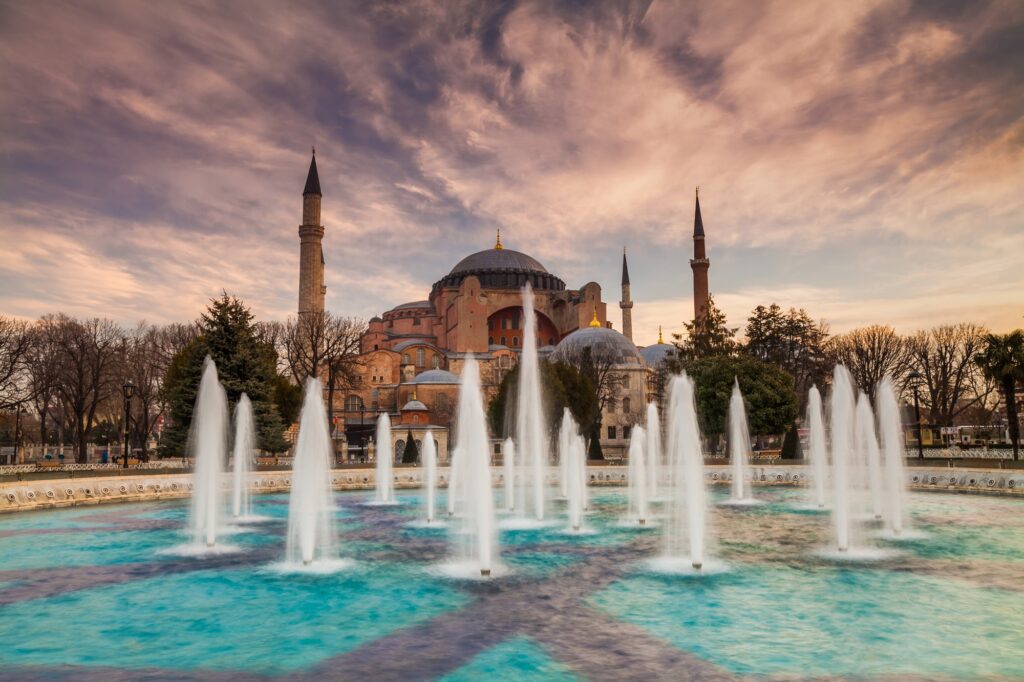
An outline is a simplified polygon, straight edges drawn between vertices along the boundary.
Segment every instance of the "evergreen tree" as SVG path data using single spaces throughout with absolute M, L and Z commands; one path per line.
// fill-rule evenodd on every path
M 212 301 L 197 323 L 199 335 L 176 355 L 171 364 L 164 385 L 170 408 L 171 423 L 161 439 L 161 456 L 180 456 L 184 453 L 205 355 L 209 355 L 216 364 L 220 381 L 225 388 L 231 411 L 244 391 L 252 401 L 258 448 L 278 453 L 288 447 L 283 437 L 284 425 L 276 400 L 280 397 L 276 351 L 270 343 L 260 340 L 255 332 L 252 314 L 240 300 L 225 293 Z
M 988 334 L 985 338 L 985 349 L 976 355 L 975 361 L 987 378 L 995 382 L 999 385 L 1007 417 L 1007 423 L 1015 460 L 1019 459 L 1020 441 L 1020 421 L 1016 399 L 1016 388 L 1018 383 L 1024 383 L 1024 330 L 1016 330 L 1007 334 Z
M 715 304 L 713 298 L 709 296 L 706 318 L 696 319 L 684 324 L 685 334 L 675 334 L 673 344 L 676 349 L 666 360 L 666 367 L 677 373 L 683 364 L 690 359 L 733 355 L 738 345 L 735 339 L 737 328 L 727 328 L 726 323 L 726 316 Z
M 410 464 L 415 463 L 419 460 L 419 454 L 417 445 L 410 428 L 407 432 L 406 443 L 402 457 L 402 462 Z

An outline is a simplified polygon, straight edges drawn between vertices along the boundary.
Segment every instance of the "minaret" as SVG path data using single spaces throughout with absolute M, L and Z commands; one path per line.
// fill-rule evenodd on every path
M 324 282 L 324 261 L 322 247 L 324 228 L 321 224 L 321 200 L 322 196 L 317 169 L 314 149 L 303 193 L 303 219 L 298 231 L 300 238 L 300 261 L 298 315 L 313 312 L 323 312 L 326 289 Z
M 707 315 L 709 299 L 708 271 L 710 263 L 706 256 L 705 243 L 705 235 L 699 202 L 699 186 L 696 190 L 696 198 L 693 239 L 694 243 L 694 257 L 690 260 L 693 276 L 694 320 L 699 322 Z
M 624 246 L 623 252 L 622 269 L 621 288 L 622 292 L 619 306 L 622 311 L 622 334 L 628 339 L 632 340 L 632 334 L 631 311 L 633 304 L 630 294 L 630 284 L 626 254 L 626 250 Z

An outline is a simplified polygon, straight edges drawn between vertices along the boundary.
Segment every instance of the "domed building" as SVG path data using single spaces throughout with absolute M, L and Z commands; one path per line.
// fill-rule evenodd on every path
M 433 285 L 425 299 L 403 303 L 371 318 L 361 341 L 357 375 L 347 390 L 336 393 L 335 413 L 340 416 L 350 459 L 372 459 L 372 439 L 377 416 L 385 412 L 407 427 L 446 431 L 454 416 L 462 366 L 470 353 L 478 360 L 485 399 L 490 402 L 506 374 L 516 365 L 523 342 L 522 288 L 528 283 L 533 288 L 539 355 L 558 361 L 589 347 L 595 356 L 610 359 L 619 384 L 604 406 L 602 447 L 610 457 L 625 450 L 631 425 L 643 419 L 644 405 L 652 395 L 649 378 L 672 347 L 662 342 L 639 350 L 632 340 L 632 303 L 625 251 L 622 264 L 621 333 L 612 329 L 600 285 L 592 281 L 574 290 L 531 255 L 503 247 L 500 231 L 493 247 L 463 257 Z M 321 246 L 326 229 L 319 223 L 322 194 L 314 158 L 310 165 L 304 192 L 303 224 L 299 230 L 301 251 L 299 316 L 324 310 L 324 258 Z M 694 307 L 698 316 L 706 303 L 708 261 L 704 249 L 704 231 L 697 202 L 694 229 Z M 448 461 L 447 438 L 440 438 L 439 459 Z

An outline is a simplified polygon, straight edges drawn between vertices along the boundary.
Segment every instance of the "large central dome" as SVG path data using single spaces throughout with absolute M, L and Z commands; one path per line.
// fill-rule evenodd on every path
M 546 269 L 539 261 L 528 255 L 514 250 L 493 248 L 472 254 L 459 261 L 450 272 L 451 275 L 462 274 L 474 274 L 484 271 L 503 270 L 530 271 L 548 274 Z
M 452 269 L 450 273 L 434 284 L 432 295 L 440 289 L 447 287 L 458 287 L 467 276 L 476 276 L 485 289 L 519 289 L 529 282 L 535 290 L 551 290 L 560 291 L 565 289 L 565 284 L 561 279 L 549 273 L 545 267 L 536 259 L 521 252 L 504 248 L 499 239 L 494 248 L 474 253 L 460 260 Z

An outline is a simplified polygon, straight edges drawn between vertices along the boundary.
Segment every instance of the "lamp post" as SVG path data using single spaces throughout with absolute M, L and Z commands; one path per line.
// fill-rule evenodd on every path
M 122 387 L 124 402 L 124 431 L 123 468 L 127 469 L 129 465 L 130 420 L 130 414 L 131 400 L 134 394 L 135 388 L 133 383 L 130 379 L 125 381 Z
M 924 459 L 920 410 L 919 403 L 919 386 L 922 376 L 919 372 L 913 371 L 908 375 L 908 379 L 912 382 L 913 393 L 914 397 L 915 427 L 918 451 L 918 459 Z
M 21 448 L 22 428 L 21 430 L 23 409 L 19 403 L 16 409 L 16 427 L 15 431 L 13 464 L 19 464 L 19 452 Z

